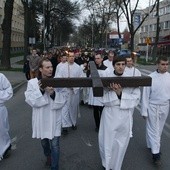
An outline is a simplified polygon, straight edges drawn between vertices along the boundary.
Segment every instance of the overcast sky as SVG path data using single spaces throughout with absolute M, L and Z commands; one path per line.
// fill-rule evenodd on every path
M 138 10 L 139 9 L 143 9 L 149 6 L 149 2 L 151 6 L 155 1 L 156 0 L 139 0 Z M 74 22 L 77 24 L 75 25 L 79 25 L 80 22 L 82 22 L 83 19 L 87 16 L 88 16 L 89 12 L 87 11 L 83 11 L 83 13 L 81 17 L 80 16 L 80 21 L 78 21 Z M 126 28 L 127 24 L 126 25 L 125 19 L 121 22 L 120 26 L 121 24 L 121 31 L 122 31 Z M 136 0 L 131 0 L 132 3 L 136 4 Z M 116 28 L 116 24 L 114 22 L 112 27 L 115 28 Z M 85 1 L 83 0 L 78 0 L 80 3 Z M 70 1 L 74 1 L 76 0 L 72 0 Z

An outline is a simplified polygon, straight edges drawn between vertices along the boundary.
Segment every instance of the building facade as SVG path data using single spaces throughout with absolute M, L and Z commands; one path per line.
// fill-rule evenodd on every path
M 11 52 L 13 52 L 22 51 L 24 46 L 24 18 L 23 14 L 24 14 L 23 10 L 23 6 L 21 0 L 15 0 L 14 3 L 13 14 L 12 19 L 12 23 L 11 28 L 12 26 L 11 41 Z M 0 0 L 0 55 L 2 51 L 3 39 L 3 35 L 1 27 L 2 21 L 3 23 L 4 16 L 4 12 L 5 0 Z
M 164 0 L 160 2 L 159 9 L 160 26 L 159 39 L 159 44 L 161 45 L 157 47 L 159 47 L 169 45 L 170 47 L 170 1 L 168 0 Z M 147 38 L 149 38 L 149 43 L 153 44 L 155 42 L 157 23 L 157 17 L 156 6 L 152 13 L 150 13 L 150 14 L 142 25 L 140 31 L 140 36 L 139 43 L 141 44 L 145 44 L 145 46 L 147 42 Z M 149 12 L 152 7 L 153 6 L 150 6 L 143 10 L 143 15 L 142 13 L 141 17 L 144 15 Z M 162 45 L 161 43 L 162 41 Z

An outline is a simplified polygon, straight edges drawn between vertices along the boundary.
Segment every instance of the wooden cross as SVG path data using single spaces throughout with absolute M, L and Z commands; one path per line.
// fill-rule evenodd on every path
M 147 76 L 143 76 L 127 77 L 100 77 L 99 75 L 95 64 L 94 61 L 90 61 L 89 63 L 90 65 L 90 69 L 91 77 L 81 78 L 46 78 L 41 80 L 42 86 L 43 88 L 48 86 L 51 87 L 69 87 L 67 88 L 74 87 L 92 87 L 93 89 L 93 93 L 95 97 L 99 97 L 103 96 L 103 88 L 106 87 L 110 86 L 110 83 L 117 83 L 121 85 L 123 87 L 134 87 L 147 86 L 151 86 L 151 77 Z

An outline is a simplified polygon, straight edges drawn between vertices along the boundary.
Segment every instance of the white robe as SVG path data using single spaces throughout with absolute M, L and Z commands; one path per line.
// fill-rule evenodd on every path
M 80 89 L 80 101 L 83 101 L 84 104 L 87 104 L 88 103 L 89 93 L 89 88 L 85 87 L 81 88 Z M 83 72 L 83 77 L 87 77 L 86 73 L 84 71 L 85 67 L 84 64 L 81 64 L 80 66 Z
M 2 158 L 4 153 L 9 146 L 10 146 L 11 142 L 11 141 L 8 131 L 9 133 L 9 126 L 8 117 L 8 113 L 6 108 L 4 104 L 6 101 L 10 99 L 13 95 L 13 91 L 10 83 L 6 77 L 2 74 L 0 72 L 0 159 Z
M 98 135 L 99 143 L 99 148 L 100 154 L 102 161 L 102 165 L 108 170 L 112 169 L 113 170 L 120 170 L 121 168 L 124 156 L 130 139 L 132 127 L 132 118 L 133 120 L 132 113 L 133 109 L 137 106 L 140 100 L 140 89 L 138 88 L 124 88 L 122 92 L 121 100 L 117 97 L 116 93 L 112 91 L 105 90 L 104 95 L 102 101 L 105 107 L 104 108 L 102 113 L 99 131 L 99 137 Z M 112 77 L 115 76 L 114 74 Z
M 63 106 L 65 102 L 64 98 L 60 93 L 56 92 L 54 101 L 50 96 L 50 95 L 46 93 L 42 94 L 39 88 L 38 84 L 38 80 L 39 79 L 35 78 L 28 81 L 28 83 L 27 88 L 25 92 L 25 100 L 32 108 L 32 137 L 35 138 L 45 139 L 43 138 L 53 139 L 55 135 L 56 136 L 60 136 L 61 134 L 61 111 Z
M 93 89 L 91 88 L 89 88 L 89 89 L 88 104 L 94 106 L 103 106 L 103 103 L 101 101 L 101 97 L 94 97 L 93 93 Z M 98 70 L 100 69 L 97 70 L 99 74 L 100 77 L 107 77 L 107 73 L 111 74 L 110 73 L 110 70 L 112 70 L 108 68 L 104 70 Z
M 137 76 L 141 76 L 141 72 L 136 68 L 134 66 L 130 68 L 126 66 L 124 72 L 125 74 L 132 77 Z M 134 108 L 131 113 L 132 113 L 132 117 L 133 116 L 134 110 Z M 131 131 L 131 137 L 133 137 L 133 133 Z M 133 125 L 133 119 L 132 121 L 132 127 Z
M 77 118 L 79 110 L 79 89 L 81 88 L 61 88 L 63 89 L 59 89 L 59 92 L 63 94 L 66 101 L 66 103 L 63 108 L 62 111 L 62 127 L 70 127 L 73 125 L 75 126 L 77 122 Z M 61 78 L 78 77 L 83 77 L 83 73 L 82 69 L 78 64 L 74 63 L 70 65 L 69 63 L 64 63 L 66 64 L 63 64 L 55 75 L 56 78 Z
M 112 70 L 113 70 L 113 66 L 112 61 L 111 62 L 108 58 L 107 60 L 104 60 L 103 63 L 106 67 Z
M 65 63 L 61 62 L 56 66 L 56 70 L 55 74 L 58 73 L 58 69 L 59 71 L 61 66 L 62 67 L 66 62 Z
M 125 74 L 126 74 L 130 76 L 141 76 L 141 73 L 137 68 L 133 67 L 130 68 L 126 66 L 125 68 L 125 72 L 124 70 Z
M 170 95 L 169 91 L 170 87 L 170 73 L 167 72 L 163 74 L 161 74 L 156 71 L 149 75 L 152 79 L 152 83 L 151 87 L 144 87 L 143 90 L 142 100 L 141 107 L 141 115 L 147 117 L 146 122 L 146 137 L 147 147 L 151 149 L 153 154 L 159 153 L 160 151 L 160 144 L 161 136 L 165 122 L 169 113 L 169 105 Z

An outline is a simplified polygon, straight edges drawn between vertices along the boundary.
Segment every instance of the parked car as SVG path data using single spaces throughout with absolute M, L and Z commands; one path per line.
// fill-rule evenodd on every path
M 127 57 L 131 56 L 131 51 L 128 49 L 122 49 L 117 52 L 117 56 L 123 57 Z M 140 53 L 136 52 L 134 52 L 138 58 L 139 56 L 140 58 Z
M 122 49 L 117 52 L 117 56 L 122 57 L 127 57 L 131 55 L 131 51 L 127 49 Z

